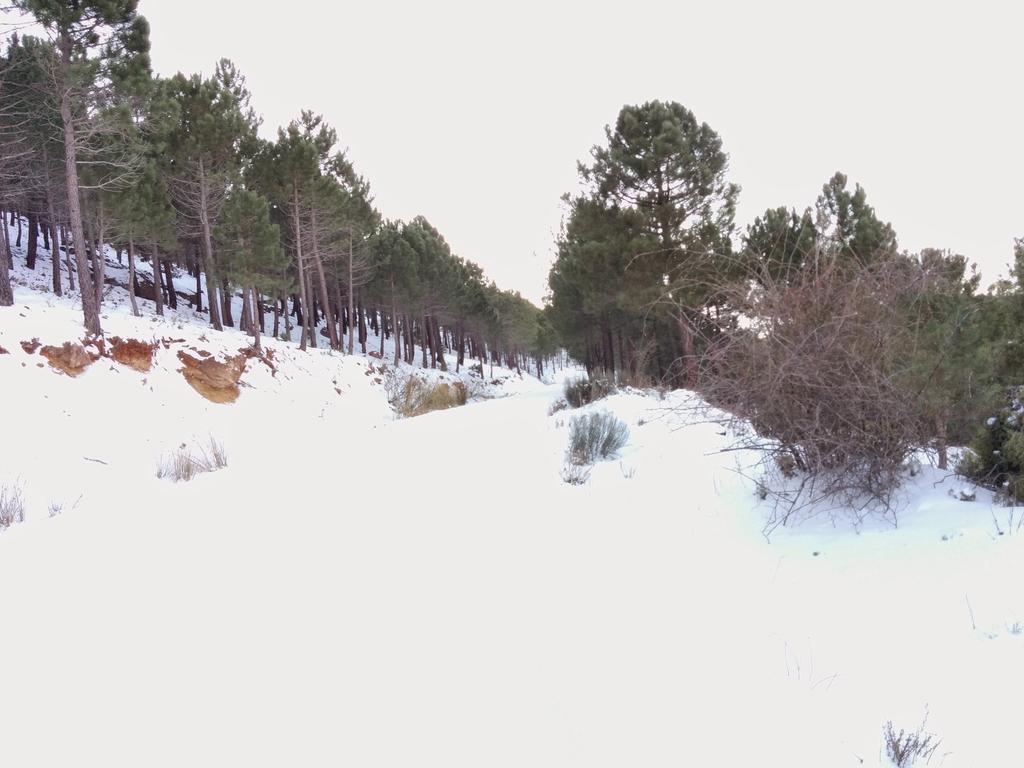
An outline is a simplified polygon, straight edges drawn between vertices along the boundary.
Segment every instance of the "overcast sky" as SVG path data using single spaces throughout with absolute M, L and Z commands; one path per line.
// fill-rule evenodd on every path
M 422 2 L 292 0 L 281 5 L 227 0 L 141 0 L 140 9 L 151 21 L 153 66 L 159 73 L 211 71 L 218 57 L 232 58 L 244 73 L 269 133 L 309 107 L 335 125 L 358 170 L 369 180 L 383 216 L 406 219 L 422 213 L 444 234 L 456 253 L 480 264 L 502 287 L 515 288 L 534 301 L 542 299 L 562 211 L 560 194 L 577 189 L 576 161 L 584 158 L 623 104 L 655 99 L 680 101 L 720 134 L 731 159 L 730 179 L 742 186 L 737 222 L 743 227 L 766 207 L 812 205 L 826 178 L 839 169 L 864 186 L 879 215 L 893 224 L 904 249 L 934 246 L 958 251 L 979 263 L 987 283 L 1006 270 L 1014 235 L 1024 235 L 1024 113 L 1020 2 L 969 2 L 683 2 Z

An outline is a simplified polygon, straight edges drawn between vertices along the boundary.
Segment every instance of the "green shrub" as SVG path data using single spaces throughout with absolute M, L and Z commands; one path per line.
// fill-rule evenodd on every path
M 608 396 L 616 391 L 615 385 L 607 379 L 597 378 L 581 378 L 567 379 L 564 384 L 564 394 L 566 402 L 573 408 L 578 408 L 596 401 Z
M 957 473 L 1004 494 L 1016 501 L 1024 501 L 1024 408 L 1020 400 L 1021 390 L 1017 389 L 1010 394 L 1008 406 L 989 417 L 973 439 L 957 465 Z
M 567 458 L 570 463 L 577 465 L 589 465 L 600 459 L 612 458 L 627 442 L 629 437 L 629 429 L 625 423 L 609 412 L 589 413 L 575 418 L 570 423 L 569 446 L 567 452 Z

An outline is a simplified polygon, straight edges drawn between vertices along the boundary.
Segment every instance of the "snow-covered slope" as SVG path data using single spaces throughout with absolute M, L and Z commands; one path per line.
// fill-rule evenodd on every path
M 377 361 L 271 343 L 277 375 L 258 359 L 249 360 L 237 403 L 216 406 L 194 392 L 178 372 L 180 348 L 232 355 L 245 343 L 238 333 L 217 334 L 179 318 L 155 322 L 112 307 L 103 323 L 112 336 L 185 340 L 158 349 L 154 371 L 144 375 L 103 358 L 76 379 L 56 373 L 19 347 L 22 339 L 56 343 L 75 338 L 81 323 L 71 304 L 19 285 L 15 308 L 0 309 L 0 368 L 8 436 L 0 445 L 0 482 L 21 483 L 29 519 L 0 533 L 0 764 L 23 766 L 299 765 L 304 766 L 885 766 L 881 727 L 915 728 L 928 711 L 928 729 L 943 739 L 930 764 L 947 768 L 1019 764 L 1016 698 L 1024 680 L 1024 536 L 984 491 L 971 503 L 950 498 L 953 480 L 929 468 L 908 482 L 897 528 L 880 520 L 854 528 L 822 517 L 763 538 L 764 509 L 740 470 L 752 457 L 719 451 L 731 440 L 687 393 L 614 395 L 584 410 L 610 410 L 630 425 L 630 440 L 617 459 L 597 464 L 586 486 L 569 486 L 560 478 L 572 410 L 548 414 L 559 387 L 515 380 L 515 394 L 403 421 L 392 418 Z M 209 434 L 226 445 L 228 467 L 179 484 L 154 476 L 159 454 Z

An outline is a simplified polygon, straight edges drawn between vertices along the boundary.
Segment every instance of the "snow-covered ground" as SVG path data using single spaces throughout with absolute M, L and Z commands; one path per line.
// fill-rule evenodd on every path
M 568 486 L 561 478 L 569 422 L 579 411 L 548 412 L 560 388 L 495 370 L 505 381 L 487 394 L 511 394 L 412 419 L 395 420 L 377 360 L 271 342 L 277 373 L 250 359 L 237 402 L 219 406 L 202 399 L 180 376 L 176 350 L 197 347 L 221 356 L 246 344 L 238 332 L 216 334 L 184 316 L 134 319 L 114 295 L 103 323 L 110 336 L 175 340 L 145 375 L 103 358 L 78 378 L 58 374 L 19 346 L 24 339 L 57 345 L 80 334 L 80 315 L 70 301 L 32 290 L 19 267 L 15 307 L 0 309 L 0 367 L 7 438 L 0 443 L 0 482 L 23 487 L 28 519 L 0 533 L 0 765 L 595 766 L 783 766 L 797 768 L 885 765 L 882 725 L 913 729 L 922 722 L 943 741 L 929 764 L 946 768 L 1020 765 L 1018 696 L 1024 682 L 1024 536 L 983 490 L 972 503 L 948 495 L 959 483 L 928 467 L 907 482 L 897 526 L 874 520 L 856 528 L 822 517 L 762 536 L 766 510 L 741 470 L 752 457 L 722 450 L 731 441 L 718 424 L 698 417 L 687 393 L 618 393 L 583 410 L 611 410 L 630 426 L 630 440 L 617 459 L 597 464 L 585 486 Z M 180 484 L 154 476 L 160 454 L 211 434 L 226 446 L 228 467 Z

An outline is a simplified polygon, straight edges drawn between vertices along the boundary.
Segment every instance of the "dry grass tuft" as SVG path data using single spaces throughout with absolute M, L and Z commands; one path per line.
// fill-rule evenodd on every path
M 586 484 L 589 479 L 591 471 L 591 467 L 570 462 L 565 463 L 562 470 L 561 475 L 564 482 L 570 485 L 579 486 Z
M 902 729 L 897 733 L 891 721 L 886 724 L 883 733 L 888 757 L 897 768 L 909 768 L 917 763 L 918 759 L 924 759 L 926 763 L 929 762 L 941 743 L 934 735 L 925 731 L 926 719 L 914 732 L 907 732 Z
M 462 382 L 442 383 L 432 385 L 413 375 L 397 383 L 391 398 L 391 403 L 402 417 L 414 417 L 434 411 L 465 405 L 468 399 L 468 390 Z
M 161 479 L 170 479 L 175 482 L 192 480 L 197 475 L 218 470 L 227 466 L 227 455 L 223 445 L 211 436 L 205 445 L 197 444 L 190 446 L 184 443 L 168 456 L 161 456 L 157 466 L 156 476 Z
M 20 487 L 0 486 L 0 531 L 5 529 L 16 523 L 24 522 L 24 501 Z

